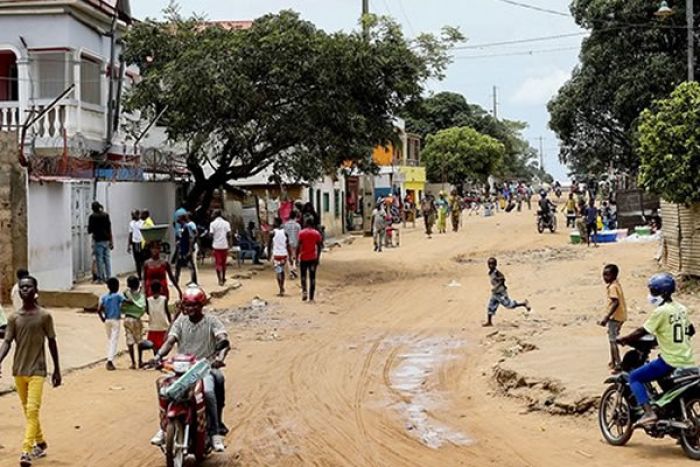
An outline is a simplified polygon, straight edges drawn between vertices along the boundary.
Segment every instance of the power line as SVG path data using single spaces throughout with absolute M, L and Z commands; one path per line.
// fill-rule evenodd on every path
M 537 6 L 525 3 L 523 3 L 511 0 L 498 0 L 498 1 L 515 6 L 554 15 L 562 16 L 571 18 L 570 14 Z
M 415 31 L 408 15 L 407 14 L 403 4 L 403 0 L 397 0 L 398 2 L 399 7 L 406 21 L 406 23 L 412 35 L 415 36 Z
M 512 45 L 552 40 L 573 37 L 578 37 L 588 35 L 590 32 L 578 32 L 574 33 L 570 33 L 547 36 L 519 39 L 489 43 L 485 43 L 470 45 L 458 46 L 451 48 L 455 50 L 479 49 L 507 45 Z
M 545 49 L 536 49 L 525 51 L 506 53 L 497 53 L 489 54 L 473 55 L 455 56 L 454 59 L 476 59 L 483 58 L 500 57 L 517 56 L 534 55 L 542 53 L 549 53 L 573 50 L 578 50 L 580 49 L 579 45 L 574 47 L 565 47 Z

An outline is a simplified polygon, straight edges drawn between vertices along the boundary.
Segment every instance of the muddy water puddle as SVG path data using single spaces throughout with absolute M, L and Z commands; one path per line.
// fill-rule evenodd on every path
M 405 426 L 411 435 L 430 448 L 437 449 L 447 444 L 460 445 L 468 445 L 473 441 L 466 435 L 431 415 L 430 414 L 446 406 L 446 396 L 435 384 L 440 368 L 457 357 L 454 352 L 464 345 L 461 340 L 438 338 L 429 338 L 404 344 L 406 351 L 397 355 L 395 359 L 396 362 L 390 372 L 389 379 L 390 388 L 401 396 L 402 401 L 392 404 L 405 421 Z

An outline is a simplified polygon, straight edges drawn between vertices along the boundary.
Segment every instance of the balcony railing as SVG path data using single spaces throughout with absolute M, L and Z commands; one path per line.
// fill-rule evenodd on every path
M 29 130 L 28 135 L 33 135 L 42 138 L 58 138 L 69 137 L 79 133 L 91 139 L 100 140 L 105 139 L 105 115 L 103 111 L 85 107 L 81 108 L 75 102 L 68 102 L 57 105 L 35 122 Z M 28 105 L 25 111 L 20 107 L 20 103 L 15 101 L 0 102 L 0 130 L 7 131 L 15 131 L 20 128 L 30 113 L 36 115 L 46 108 L 47 102 L 38 102 Z

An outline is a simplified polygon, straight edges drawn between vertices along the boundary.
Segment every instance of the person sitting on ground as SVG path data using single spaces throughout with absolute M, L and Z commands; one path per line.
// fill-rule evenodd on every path
M 508 295 L 505 276 L 497 269 L 497 260 L 493 257 L 488 259 L 489 276 L 492 289 L 487 311 L 487 321 L 482 326 L 489 327 L 493 325 L 492 319 L 500 305 L 508 309 L 515 309 L 519 307 L 524 307 L 528 312 L 532 310 L 527 299 L 523 302 L 514 301 Z
M 659 348 L 659 354 L 658 358 L 633 371 L 629 377 L 629 384 L 637 402 L 644 410 L 644 415 L 637 421 L 637 426 L 651 426 L 655 424 L 658 418 L 652 407 L 646 384 L 672 374 L 677 369 L 696 367 L 692 344 L 689 339 L 695 334 L 695 329 L 689 319 L 687 308 L 672 299 L 676 289 L 676 281 L 670 274 L 662 273 L 652 276 L 648 283 L 649 295 L 649 302 L 656 307 L 643 326 L 626 336 L 618 339 L 618 344 L 625 345 L 634 342 L 647 335 L 655 335 Z
M 611 357 L 609 368 L 616 372 L 621 370 L 621 361 L 619 349 L 617 343 L 622 326 L 627 318 L 627 309 L 623 291 L 618 279 L 619 273 L 619 269 L 617 265 L 613 264 L 607 264 L 603 271 L 603 278 L 606 284 L 606 288 L 608 300 L 606 314 L 598 325 L 608 328 L 608 334 Z
M 142 318 L 146 311 L 146 298 L 141 289 L 141 283 L 137 276 L 131 276 L 127 278 L 127 289 L 124 293 L 124 301 L 122 305 L 122 312 L 124 316 L 124 327 L 126 339 L 126 343 L 131 361 L 130 369 L 136 369 L 135 352 L 135 347 L 139 346 L 142 341 L 143 333 L 143 327 Z M 138 368 L 142 367 L 141 353 L 139 352 Z
M 259 265 L 262 264 L 260 260 L 262 257 L 262 251 L 263 249 L 261 245 L 257 240 L 257 234 L 254 221 L 250 221 L 246 229 L 241 232 L 240 235 L 241 239 L 248 243 L 252 249 L 254 253 L 253 264 Z
M 166 296 L 161 294 L 161 282 L 152 282 L 150 294 L 146 301 L 146 312 L 149 316 L 148 325 L 148 329 L 146 341 L 151 343 L 154 356 L 166 341 L 168 330 L 172 321 L 172 317 L 168 307 L 168 300 Z M 143 346 L 139 346 L 139 362 L 142 362 L 142 358 Z
M 23 268 L 21 268 L 16 271 L 16 275 L 17 281 L 13 286 L 11 290 L 11 298 L 13 310 L 16 312 L 20 310 L 23 305 L 23 301 L 20 294 L 19 285 L 20 281 L 24 278 L 29 276 L 30 274 L 28 270 Z

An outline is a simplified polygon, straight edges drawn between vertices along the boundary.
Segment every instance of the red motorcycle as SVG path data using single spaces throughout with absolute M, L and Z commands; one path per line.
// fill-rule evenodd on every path
M 166 458 L 166 467 L 183 467 L 186 457 L 193 455 L 198 463 L 203 461 L 212 449 L 207 430 L 208 425 L 203 383 L 202 377 L 207 374 L 211 367 L 206 359 L 198 360 L 192 355 L 176 355 L 163 362 L 163 370 L 167 372 L 166 376 L 159 378 L 156 384 L 158 389 L 160 410 L 160 420 L 161 428 L 165 434 L 165 443 L 160 446 Z

